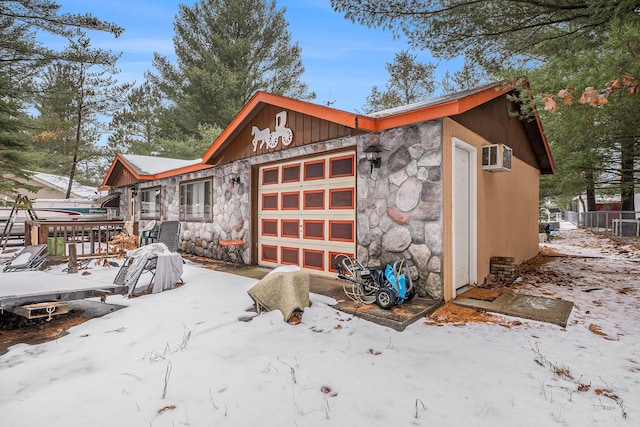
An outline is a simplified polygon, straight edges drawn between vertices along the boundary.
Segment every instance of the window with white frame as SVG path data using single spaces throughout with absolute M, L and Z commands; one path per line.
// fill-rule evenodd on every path
M 210 179 L 203 181 L 199 181 L 180 184 L 180 220 L 212 220 L 212 183 Z
M 141 190 L 141 218 L 146 219 L 160 219 L 161 215 L 161 189 L 162 188 L 158 187 L 153 188 Z

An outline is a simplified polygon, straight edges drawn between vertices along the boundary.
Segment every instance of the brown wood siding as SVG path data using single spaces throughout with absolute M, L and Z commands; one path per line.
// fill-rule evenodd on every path
M 135 178 L 133 174 L 120 163 L 115 165 L 113 170 L 111 174 L 111 178 L 107 184 L 113 188 L 121 187 L 131 185 L 139 181 Z
M 231 140 L 229 144 L 208 163 L 219 165 L 261 154 L 337 138 L 352 135 L 352 128 L 293 111 L 270 105 L 264 105 Z M 284 148 L 280 140 L 275 148 L 270 149 L 265 146 L 260 148 L 258 143 L 258 148 L 254 153 L 252 144 L 253 138 L 251 126 L 255 126 L 262 130 L 268 127 L 272 133 L 276 126 L 276 114 L 287 111 L 287 120 L 285 126 L 293 131 L 293 141 Z
M 453 120 L 476 133 L 492 143 L 501 143 L 513 148 L 513 155 L 531 166 L 540 169 L 536 155 L 530 144 L 526 128 L 523 122 L 516 117 L 510 117 L 509 112 L 513 109 L 511 101 L 507 100 L 505 95 L 464 113 L 450 117 Z

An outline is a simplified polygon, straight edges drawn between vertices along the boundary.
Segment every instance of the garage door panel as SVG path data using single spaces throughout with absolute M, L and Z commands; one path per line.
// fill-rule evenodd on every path
M 261 168 L 258 191 L 259 209 L 258 216 L 259 264 L 272 267 L 283 264 L 295 264 L 314 271 L 314 273 L 335 274 L 334 265 L 334 258 L 340 254 L 354 255 L 355 249 L 355 155 L 351 153 L 324 154 L 301 161 L 292 161 Z

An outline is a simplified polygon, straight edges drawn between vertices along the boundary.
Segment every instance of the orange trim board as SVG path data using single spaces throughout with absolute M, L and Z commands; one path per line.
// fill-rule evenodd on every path
M 255 94 L 225 129 L 201 158 L 204 163 L 209 162 L 230 137 L 234 134 L 261 104 L 268 104 L 298 112 L 339 124 L 356 129 L 372 132 L 384 130 L 405 125 L 449 116 L 461 113 L 484 103 L 513 89 L 511 86 L 506 86 L 501 83 L 497 83 L 484 90 L 474 93 L 462 98 L 388 116 L 376 118 L 342 111 L 323 106 L 260 91 Z
M 207 163 L 223 148 L 228 141 L 263 104 L 268 104 L 298 112 L 356 129 L 372 132 L 381 131 L 401 126 L 450 116 L 462 113 L 513 90 L 514 86 L 497 83 L 483 90 L 458 99 L 395 114 L 377 118 L 350 113 L 328 107 L 264 92 L 258 91 L 241 110 L 204 154 L 201 159 L 201 163 L 153 175 L 138 175 L 120 155 L 116 156 L 103 182 L 103 187 L 107 186 L 114 168 L 118 161 L 139 180 L 147 180 L 158 179 L 209 168 L 214 166 Z M 550 164 L 555 170 L 549 146 L 543 131 L 539 118 L 536 113 L 536 120 Z

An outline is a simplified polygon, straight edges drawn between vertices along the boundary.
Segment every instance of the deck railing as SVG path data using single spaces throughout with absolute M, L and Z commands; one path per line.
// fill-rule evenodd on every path
M 70 244 L 75 244 L 78 258 L 94 257 L 113 252 L 113 248 L 109 244 L 113 237 L 124 230 L 125 221 L 35 221 L 27 220 L 25 224 L 25 244 L 47 244 L 50 256 L 59 258 L 68 257 L 68 248 Z

